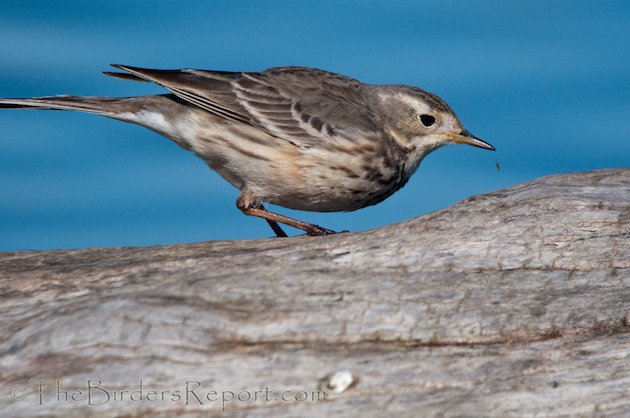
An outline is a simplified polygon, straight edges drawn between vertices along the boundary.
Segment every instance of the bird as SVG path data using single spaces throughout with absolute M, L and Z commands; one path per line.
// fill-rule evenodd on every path
M 112 64 L 116 71 L 103 71 L 106 75 L 125 80 L 154 83 L 166 89 L 164 94 L 129 97 L 56 96 L 0 99 L 0 108 L 44 109 L 81 111 L 143 126 L 164 136 L 200 157 L 211 168 L 240 191 L 236 205 L 244 214 L 265 219 L 279 238 L 288 236 L 279 224 L 291 226 L 313 236 L 335 234 L 333 230 L 267 210 L 265 204 L 306 211 L 327 212 L 353 211 L 382 202 L 405 185 L 426 155 L 440 147 L 450 144 L 466 144 L 494 151 L 494 146 L 467 131 L 450 106 L 436 95 L 417 87 L 398 84 L 368 84 L 347 76 L 315 68 L 294 66 L 274 67 L 258 72 L 237 72 L 191 69 L 164 70 Z

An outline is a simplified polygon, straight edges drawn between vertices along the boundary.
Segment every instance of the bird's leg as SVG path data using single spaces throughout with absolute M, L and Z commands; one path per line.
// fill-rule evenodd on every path
M 245 191 L 237 200 L 237 207 L 246 215 L 259 217 L 265 219 L 269 224 L 278 237 L 287 237 L 287 236 L 278 224 L 278 222 L 304 231 L 309 235 L 313 236 L 335 234 L 335 231 L 330 230 L 314 224 L 309 223 L 268 211 L 264 207 L 261 203 L 248 199 L 248 195 Z
M 262 207 L 249 207 L 241 209 L 244 214 L 251 216 L 261 217 L 267 221 L 278 237 L 285 237 L 287 236 L 277 223 L 279 222 L 304 231 L 309 235 L 314 236 L 335 234 L 336 232 L 311 223 L 305 222 L 276 213 L 268 211 Z
M 276 221 L 265 218 L 265 219 L 276 235 L 278 237 L 288 237 L 288 236 Z M 267 212 L 265 208 L 262 203 L 258 203 L 258 205 L 253 208 L 258 209 Z

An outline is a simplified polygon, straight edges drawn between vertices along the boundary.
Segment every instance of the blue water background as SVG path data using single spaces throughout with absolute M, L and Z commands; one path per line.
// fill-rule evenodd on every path
M 100 74 L 111 62 L 158 68 L 187 67 L 224 70 L 259 70 L 278 65 L 312 66 L 346 74 L 366 82 L 411 84 L 433 91 L 451 104 L 469 130 L 497 146 L 494 153 L 466 146 L 443 147 L 426 158 L 408 185 L 382 204 L 355 212 L 332 214 L 296 212 L 274 207 L 278 211 L 335 229 L 364 230 L 397 222 L 445 207 L 467 197 L 554 173 L 630 166 L 630 1 L 319 1 L 315 2 L 231 1 L 4 1 L 0 2 L 0 97 L 22 97 L 61 94 L 127 96 L 162 92 L 158 86 L 117 80 Z M 272 235 L 264 221 L 242 215 L 234 206 L 238 192 L 191 154 L 147 129 L 100 117 L 70 112 L 1 110 L 0 119 L 0 250 L 73 248 L 163 244 L 208 240 L 258 238 Z

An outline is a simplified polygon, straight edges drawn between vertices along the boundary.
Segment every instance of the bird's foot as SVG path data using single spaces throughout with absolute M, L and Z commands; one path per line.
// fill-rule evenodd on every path
M 340 231 L 336 231 L 324 228 L 318 225 L 312 224 L 311 223 L 311 227 L 309 231 L 307 231 L 307 235 L 311 236 L 315 236 L 330 235 L 342 233 L 347 233 L 350 231 L 346 230 Z

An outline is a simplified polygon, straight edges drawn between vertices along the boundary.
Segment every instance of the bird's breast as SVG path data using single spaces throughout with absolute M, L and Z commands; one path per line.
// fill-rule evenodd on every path
M 407 172 L 403 164 L 397 164 L 381 155 L 374 158 L 354 158 L 346 156 L 345 161 L 337 161 L 333 158 L 313 161 L 307 159 L 301 162 L 299 187 L 286 186 L 284 193 L 268 198 L 269 202 L 293 209 L 324 212 L 335 211 L 352 211 L 381 202 L 401 188 L 408 180 Z

